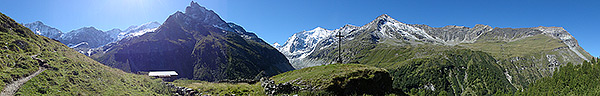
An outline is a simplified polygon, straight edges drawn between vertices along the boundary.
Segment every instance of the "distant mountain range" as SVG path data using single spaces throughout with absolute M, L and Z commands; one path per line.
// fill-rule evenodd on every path
M 176 12 L 168 17 L 165 22 L 152 32 L 147 33 L 133 38 L 127 38 L 93 50 L 91 57 L 100 62 L 110 66 L 131 72 L 147 72 L 153 70 L 176 70 L 179 74 L 178 78 L 184 78 L 211 81 L 226 79 L 236 79 L 243 78 L 252 79 L 260 77 L 271 76 L 288 71 L 294 70 L 284 55 L 258 37 L 253 33 L 248 32 L 240 26 L 233 23 L 228 23 L 221 19 L 214 11 L 207 9 L 192 1 L 190 5 L 186 7 L 185 12 Z
M 422 60 L 420 59 L 435 60 L 429 62 L 465 62 L 457 64 L 463 64 L 468 63 L 461 60 L 474 60 L 485 61 L 492 60 L 485 66 L 497 66 L 499 72 L 492 72 L 494 76 L 499 74 L 515 88 L 521 90 L 539 78 L 546 76 L 551 76 L 554 71 L 560 66 L 568 63 L 579 64 L 594 57 L 577 44 L 577 40 L 564 29 L 560 27 L 509 28 L 496 28 L 486 25 L 476 25 L 472 28 L 461 26 L 449 26 L 438 28 L 417 24 L 406 24 L 398 21 L 385 14 L 383 14 L 371 22 L 362 26 L 346 25 L 338 29 L 330 30 L 318 27 L 312 30 L 299 32 L 291 36 L 283 45 L 277 44 L 273 44 L 278 50 L 288 58 L 293 66 L 298 69 L 313 66 L 330 64 L 334 63 L 338 57 L 338 54 L 342 54 L 343 63 L 354 63 L 372 65 L 379 67 L 387 68 L 392 71 L 401 69 L 406 71 L 397 71 L 400 72 L 411 72 L 402 68 L 409 67 L 405 64 L 415 64 L 413 60 Z M 475 53 L 482 52 L 486 53 L 477 56 L 491 56 L 494 58 L 476 58 L 469 52 L 463 52 L 459 50 L 473 50 Z M 340 31 L 344 37 L 342 40 L 342 47 L 338 48 L 338 40 L 335 36 Z M 453 73 L 463 70 L 459 68 L 458 70 L 454 70 L 440 71 L 443 73 Z M 465 89 L 453 92 L 469 92 Z M 418 73 L 428 69 L 417 69 Z M 445 69 L 458 67 L 458 65 L 454 65 Z M 470 67 L 462 66 L 468 71 Z M 470 84 L 466 82 L 459 81 L 459 83 Z M 486 69 L 493 69 L 497 67 L 490 67 Z M 450 57 L 461 56 L 454 59 Z M 337 52 L 342 49 L 342 53 Z M 466 73 L 464 75 L 474 75 Z M 445 70 L 443 68 L 436 70 Z M 451 85 L 455 87 L 459 85 Z M 411 90 L 403 90 L 406 92 Z
M 306 58 L 316 50 L 319 50 L 328 47 L 335 43 L 337 38 L 333 37 L 340 31 L 347 36 L 344 41 L 349 40 L 353 40 L 356 35 L 361 34 L 359 31 L 365 31 L 374 37 L 374 41 L 382 43 L 382 40 L 393 40 L 399 42 L 407 42 L 407 44 L 423 44 L 452 45 L 469 44 L 487 41 L 494 41 L 511 42 L 534 36 L 541 34 L 552 38 L 557 39 L 569 49 L 573 56 L 579 58 L 572 58 L 578 60 L 586 60 L 593 57 L 577 44 L 577 40 L 561 27 L 546 27 L 524 28 L 513 29 L 511 28 L 495 28 L 485 25 L 477 25 L 473 28 L 452 25 L 440 28 L 434 28 L 426 25 L 412 24 L 408 24 L 402 23 L 384 14 L 380 16 L 375 20 L 370 23 L 360 27 L 349 25 L 333 30 L 329 30 L 319 27 L 309 31 L 304 31 L 296 33 L 290 37 L 283 45 L 276 43 L 272 45 L 274 46 L 289 58 L 292 63 L 296 68 L 300 68 L 324 64 L 328 64 L 333 62 L 325 62 L 302 64 L 299 62 L 314 61 L 305 59 L 315 59 L 313 58 Z M 377 29 L 375 30 L 365 30 L 367 29 Z
M 79 29 L 73 30 L 67 33 L 63 33 L 63 32 L 57 29 L 44 24 L 40 21 L 36 21 L 31 23 L 23 24 L 24 26 L 33 30 L 36 34 L 44 36 L 57 40 L 81 53 L 89 56 L 92 55 L 91 50 L 101 47 L 107 44 L 121 40 L 121 39 L 133 37 L 142 35 L 146 33 L 154 31 L 160 24 L 157 22 L 150 22 L 137 26 L 131 26 L 127 28 L 127 29 L 123 31 L 119 29 L 114 29 L 106 31 L 99 30 L 93 27 L 84 27 Z

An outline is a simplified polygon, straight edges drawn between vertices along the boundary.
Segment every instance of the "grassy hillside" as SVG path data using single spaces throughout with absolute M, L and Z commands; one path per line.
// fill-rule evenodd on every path
M 71 49 L 59 42 L 42 36 L 36 35 L 30 30 L 3 14 L 0 17 L 0 48 L 0 84 L 3 88 L 8 84 L 17 79 L 27 76 L 40 68 L 46 63 L 48 70 L 44 71 L 27 82 L 18 90 L 17 95 L 36 96 L 45 94 L 58 95 L 161 95 L 168 94 L 166 87 L 157 79 L 152 79 L 146 76 L 132 74 L 121 71 L 117 69 L 105 66 Z M 31 57 L 42 59 L 44 61 L 37 61 Z
M 305 68 L 284 73 L 271 77 L 276 83 L 290 83 L 305 89 L 304 91 L 309 90 L 308 94 L 309 93 L 330 93 L 339 95 L 360 94 L 378 94 L 380 95 L 385 94 L 389 94 L 389 92 L 392 92 L 392 79 L 389 74 L 387 70 L 370 66 L 357 64 L 333 64 L 331 65 L 317 66 Z
M 362 94 L 369 95 L 403 95 L 403 92 L 395 93 L 391 88 L 392 79 L 389 74 L 385 69 L 365 65 L 355 64 L 330 64 L 332 65 L 315 66 L 287 72 L 271 77 L 275 84 L 288 83 L 292 84 L 301 88 L 299 91 L 294 91 L 291 93 L 275 93 L 275 95 L 282 95 L 284 94 L 306 96 L 323 95 L 358 95 Z M 179 79 L 172 82 L 175 85 L 194 89 L 203 94 L 218 95 L 242 95 L 261 96 L 266 95 L 265 88 L 261 86 L 263 82 L 259 82 L 254 84 L 242 83 L 218 83 L 196 80 Z
M 512 42 L 498 41 L 482 41 L 474 43 L 464 43 L 460 45 L 466 46 L 466 47 L 471 49 L 478 50 L 490 53 L 490 54 L 498 59 L 506 59 L 512 57 L 521 57 L 526 56 L 529 54 L 531 54 L 539 52 L 548 50 L 552 50 L 556 48 L 564 47 L 568 47 L 567 45 L 563 44 L 560 40 L 549 37 L 542 34 L 518 40 Z
M 265 88 L 261 87 L 260 83 L 251 84 L 245 83 L 239 83 L 235 84 L 229 83 L 216 83 L 198 80 L 179 79 L 172 82 L 174 85 L 189 88 L 196 90 L 201 93 L 207 95 L 218 95 L 216 96 L 223 95 L 233 95 L 231 94 L 240 95 L 261 96 L 265 95 L 264 89 Z
M 492 41 L 481 39 L 479 42 L 459 44 L 467 49 L 482 51 L 488 53 L 498 60 L 498 64 L 511 76 L 512 85 L 520 90 L 527 88 L 529 84 L 534 82 L 539 79 L 546 76 L 551 76 L 554 70 L 568 62 L 576 64 L 580 64 L 583 60 L 578 56 L 569 50 L 568 46 L 563 43 L 560 40 L 541 34 L 533 36 L 519 39 L 512 41 Z

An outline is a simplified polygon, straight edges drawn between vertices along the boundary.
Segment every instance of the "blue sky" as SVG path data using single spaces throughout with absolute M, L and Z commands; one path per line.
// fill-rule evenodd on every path
M 336 29 L 347 24 L 362 26 L 382 14 L 387 14 L 402 22 L 410 24 L 425 24 L 435 27 L 442 27 L 448 25 L 457 25 L 471 27 L 477 24 L 483 24 L 495 27 L 511 27 L 515 28 L 545 26 L 552 26 L 563 27 L 573 35 L 584 49 L 597 57 L 600 53 L 600 44 L 595 42 L 600 40 L 600 34 L 597 30 L 600 26 L 600 1 L 590 0 L 586 1 L 566 0 L 561 1 L 541 0 L 461 0 L 457 1 L 451 0 L 412 0 L 408 1 L 402 0 L 195 0 L 201 5 L 217 12 L 225 21 L 234 22 L 242 26 L 247 30 L 255 32 L 268 43 L 278 42 L 283 43 L 294 33 L 319 27 L 323 27 L 327 29 Z M 3 0 L 0 4 L 0 11 L 16 20 L 17 22 L 26 23 L 40 20 L 46 24 L 66 32 L 86 26 L 93 26 L 102 30 L 109 30 L 115 28 L 124 29 L 132 25 L 137 25 L 152 21 L 157 21 L 161 23 L 170 15 L 177 11 L 182 11 L 191 2 L 188 0 Z

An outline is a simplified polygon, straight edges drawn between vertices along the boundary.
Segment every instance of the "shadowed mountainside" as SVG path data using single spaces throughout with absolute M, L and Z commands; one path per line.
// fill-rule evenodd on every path
M 214 12 L 203 7 L 193 2 L 186 8 L 185 13 L 177 11 L 173 14 L 157 29 L 153 32 L 145 34 L 139 37 L 122 40 L 116 43 L 105 46 L 100 53 L 91 56 L 96 60 L 110 66 L 131 72 L 135 72 L 157 70 L 174 70 L 180 73 L 178 77 L 191 79 L 212 81 L 224 79 L 230 79 L 247 78 L 251 79 L 256 77 L 271 76 L 294 69 L 285 57 L 274 48 L 260 39 L 253 33 L 247 32 L 241 27 L 232 23 L 226 23 Z

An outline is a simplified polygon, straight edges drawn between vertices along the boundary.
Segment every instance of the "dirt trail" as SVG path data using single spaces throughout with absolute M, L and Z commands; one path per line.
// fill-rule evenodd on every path
M 34 77 L 38 75 L 42 72 L 46 70 L 46 68 L 44 67 L 39 67 L 39 69 L 37 71 L 30 75 L 26 77 L 18 79 L 18 80 L 12 82 L 6 86 L 4 88 L 0 94 L 0 96 L 14 96 L 15 94 L 18 90 L 24 83 L 28 81 Z M 40 61 L 41 64 L 44 61 L 41 59 L 35 57 L 38 55 L 33 55 L 31 57 L 36 60 Z M 41 65 L 45 65 L 45 62 L 44 64 Z

